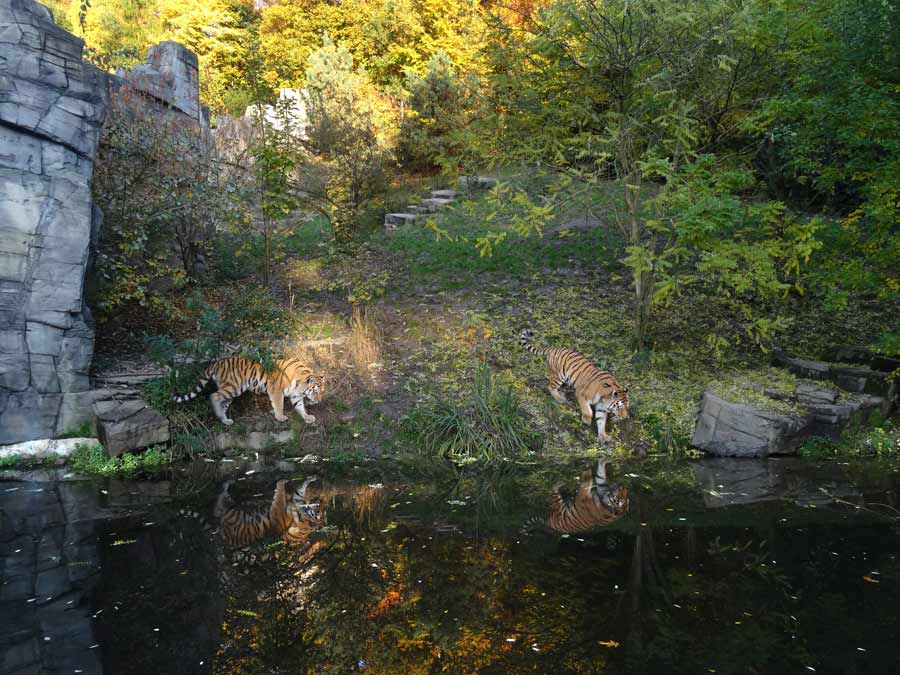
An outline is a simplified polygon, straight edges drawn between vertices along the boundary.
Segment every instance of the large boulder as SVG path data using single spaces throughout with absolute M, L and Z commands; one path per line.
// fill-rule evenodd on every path
M 170 428 L 168 419 L 139 399 L 129 399 L 121 400 L 111 399 L 96 402 L 93 407 L 97 418 L 98 437 L 111 457 L 130 451 L 168 442 L 170 438 Z
M 772 406 L 752 405 L 726 400 L 710 389 L 704 393 L 692 441 L 692 445 L 712 455 L 734 457 L 763 457 L 771 455 L 794 454 L 807 437 L 815 436 L 838 439 L 847 426 L 865 424 L 873 411 L 882 409 L 884 401 L 880 397 L 844 392 L 834 388 L 800 381 L 791 393 L 768 389 L 765 393 L 772 401 Z M 788 409 L 776 409 L 775 400 L 790 403 Z
M 763 457 L 775 454 L 789 454 L 795 452 L 804 438 L 810 434 L 813 420 L 806 414 L 769 410 L 742 403 L 736 403 L 723 399 L 711 390 L 707 390 L 702 397 L 700 412 L 692 439 L 692 445 L 713 455 L 739 457 Z

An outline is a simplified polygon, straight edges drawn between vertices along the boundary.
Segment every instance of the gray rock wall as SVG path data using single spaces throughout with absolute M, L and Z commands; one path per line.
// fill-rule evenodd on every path
M 151 104 L 188 116 L 208 131 L 208 111 L 199 103 L 197 56 L 176 42 L 164 42 L 149 49 L 147 63 L 113 77 L 82 61 L 82 41 L 54 25 L 49 10 L 33 0 L 0 0 L 0 445 L 55 436 L 73 430 L 92 418 L 89 372 L 95 339 L 90 313 L 84 302 L 84 282 L 93 232 L 99 225 L 99 211 L 92 205 L 91 186 L 96 151 L 108 102 L 123 83 L 148 95 Z
M 83 296 L 84 274 L 88 259 L 92 218 L 91 183 L 93 163 L 105 109 L 102 95 L 107 76 L 82 60 L 82 41 L 55 26 L 47 9 L 33 0 L 0 0 L 0 127 L 0 445 L 63 433 L 59 419 L 78 420 L 71 412 L 79 406 L 80 393 L 88 390 L 94 334 Z

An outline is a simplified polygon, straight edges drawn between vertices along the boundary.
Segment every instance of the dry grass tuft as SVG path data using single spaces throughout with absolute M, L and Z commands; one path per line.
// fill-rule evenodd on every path
M 382 354 L 382 345 L 383 337 L 375 321 L 368 310 L 355 305 L 350 323 L 351 331 L 349 339 L 349 346 L 352 360 L 358 369 L 368 372 L 373 366 L 381 364 Z
M 309 341 L 299 340 L 285 347 L 285 356 L 296 358 L 307 364 L 323 377 L 326 397 L 347 401 L 351 400 L 358 391 L 371 388 L 373 368 L 381 363 L 382 353 L 382 334 L 368 311 L 355 308 L 350 323 L 349 335 L 344 338 Z
M 362 486 L 353 494 L 351 506 L 355 521 L 359 527 L 373 529 L 380 527 L 383 521 L 387 503 L 387 498 L 383 486 Z

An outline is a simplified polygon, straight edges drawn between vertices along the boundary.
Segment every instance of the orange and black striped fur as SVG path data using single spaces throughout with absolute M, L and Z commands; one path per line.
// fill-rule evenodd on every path
M 606 442 L 609 438 L 606 432 L 606 422 L 609 414 L 621 419 L 628 418 L 628 391 L 619 384 L 611 373 L 599 369 L 575 350 L 562 348 L 536 348 L 531 343 L 533 332 L 527 329 L 520 334 L 520 344 L 532 354 L 544 356 L 548 365 L 550 380 L 548 388 L 554 399 L 560 403 L 566 403 L 567 399 L 562 389 L 565 385 L 574 387 L 576 398 L 581 411 L 581 417 L 584 424 L 589 424 L 595 419 L 600 442 Z
M 207 393 L 214 412 L 218 419 L 228 426 L 234 423 L 226 413 L 232 401 L 246 391 L 268 394 L 276 420 L 283 422 L 288 419 L 283 413 L 285 397 L 289 397 L 294 408 L 308 424 L 315 424 L 316 418 L 305 411 L 304 398 L 312 405 L 320 400 L 323 388 L 320 377 L 316 376 L 310 368 L 299 360 L 290 358 L 277 361 L 272 372 L 266 372 L 261 363 L 248 357 L 232 356 L 215 361 L 204 372 L 194 390 L 182 396 L 174 396 L 173 400 L 180 403 L 192 400 L 203 393 Z
M 548 517 L 529 520 L 525 530 L 532 530 L 539 526 L 554 532 L 572 534 L 585 532 L 597 526 L 609 525 L 626 514 L 629 505 L 628 488 L 617 484 L 607 482 L 606 461 L 598 460 L 596 467 L 580 485 L 577 494 L 573 497 L 565 495 L 561 490 L 561 486 L 556 486 L 551 496 Z
M 271 504 L 267 507 L 249 508 L 233 505 L 229 492 L 230 480 L 225 483 L 215 505 L 214 514 L 226 546 L 234 548 L 246 547 L 268 535 L 280 536 L 286 543 L 305 543 L 311 534 L 324 524 L 324 517 L 318 502 L 308 503 L 306 493 L 309 484 L 318 480 L 315 475 L 306 479 L 299 489 L 294 490 L 293 485 L 287 480 L 278 480 Z

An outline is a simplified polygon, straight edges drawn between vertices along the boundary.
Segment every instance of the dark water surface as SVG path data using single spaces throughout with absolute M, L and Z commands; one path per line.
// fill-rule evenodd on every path
M 547 517 L 551 488 L 558 482 L 574 494 L 593 466 L 591 459 L 529 473 L 457 481 L 447 475 L 419 481 L 388 477 L 402 474 L 373 462 L 362 468 L 281 464 L 277 467 L 199 463 L 155 481 L 79 480 L 59 472 L 0 482 L 0 673 L 524 673 L 900 673 L 900 544 L 897 505 L 898 470 L 895 466 L 864 462 L 820 464 L 784 459 L 609 464 L 610 476 L 627 489 L 627 512 L 590 532 L 561 533 L 544 526 L 523 534 L 528 519 Z M 272 538 L 240 551 L 226 549 L 217 534 L 211 506 L 226 475 L 234 480 L 232 492 L 239 502 L 267 504 L 278 477 L 298 478 L 315 472 L 322 476 L 319 495 L 329 523 L 305 546 L 288 546 Z M 208 521 L 179 514 L 183 508 L 201 513 Z

